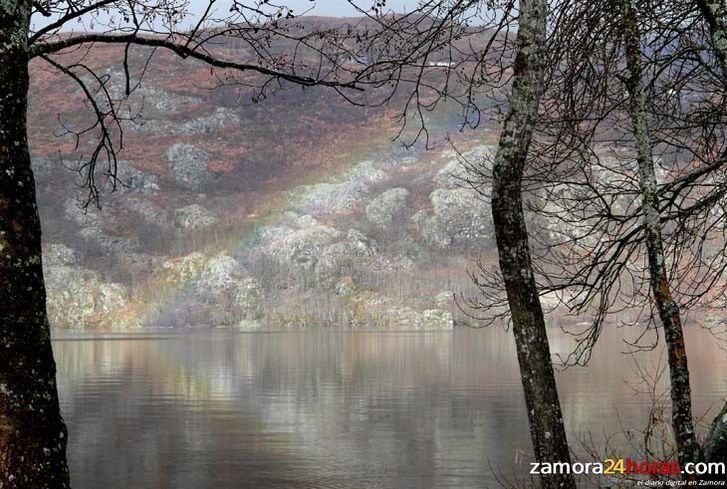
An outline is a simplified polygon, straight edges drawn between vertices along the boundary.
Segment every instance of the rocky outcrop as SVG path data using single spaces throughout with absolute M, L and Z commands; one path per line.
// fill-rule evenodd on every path
M 331 214 L 354 210 L 362 205 L 368 197 L 370 192 L 368 187 L 364 182 L 351 181 L 340 183 L 324 183 L 300 187 L 295 193 L 299 196 L 294 198 L 297 202 L 295 206 L 299 209 L 305 212 L 321 214 Z
M 78 264 L 79 260 L 78 254 L 74 250 L 62 243 L 55 243 L 44 247 L 43 254 L 44 265 L 55 266 L 65 266 Z
M 450 312 L 440 308 L 427 309 L 419 311 L 409 306 L 398 304 L 394 304 L 387 298 L 375 293 L 364 293 L 352 299 L 355 306 L 350 317 L 351 324 L 355 327 L 367 327 L 420 330 L 448 330 L 454 327 L 453 317 Z
M 174 213 L 175 217 L 175 222 L 180 228 L 191 230 L 198 230 L 209 226 L 217 222 L 217 218 L 213 214 L 203 207 L 197 204 L 191 204 L 191 205 L 176 209 Z
M 133 166 L 131 162 L 125 161 L 119 161 L 117 167 L 117 173 L 116 177 L 118 182 L 116 189 L 126 193 L 138 193 L 145 197 L 156 194 L 160 189 L 158 176 L 138 169 Z
M 209 115 L 200 117 L 181 124 L 174 124 L 171 129 L 173 134 L 178 135 L 195 135 L 210 134 L 232 125 L 238 125 L 240 122 L 239 116 L 231 109 L 224 107 L 218 107 L 214 113 Z
M 383 170 L 393 172 L 397 172 L 410 170 L 416 167 L 419 162 L 417 158 L 410 156 L 405 156 L 403 157 L 392 157 L 381 160 L 375 163 L 375 166 Z
M 243 279 L 248 275 L 238 261 L 228 255 L 220 254 L 205 261 L 199 276 L 194 285 L 197 288 L 202 292 L 209 292 L 213 294 L 217 294 L 223 291 L 228 291 L 238 287 Z
M 491 244 L 494 235 L 489 206 L 475 190 L 463 188 L 454 189 L 438 189 L 430 193 L 431 211 L 420 211 L 413 217 L 413 221 L 418 228 L 423 241 L 432 247 L 443 250 L 452 248 L 482 250 Z
M 124 255 L 134 253 L 140 249 L 140 244 L 139 239 L 135 236 L 112 236 L 106 233 L 98 226 L 89 226 L 79 230 L 79 235 L 90 242 L 94 242 L 103 249 L 120 255 Z
M 330 244 L 341 236 L 341 232 L 330 226 L 310 221 L 303 229 L 294 230 L 277 238 L 272 240 L 268 243 L 266 251 L 276 262 L 282 265 L 291 266 L 307 270 L 313 270 L 318 262 L 322 251 Z
M 376 242 L 368 238 L 359 231 L 352 229 L 347 232 L 346 238 L 329 246 L 322 250 L 317 261 L 315 269 L 316 274 L 319 284 L 328 286 L 332 286 L 340 278 L 351 274 L 356 265 L 365 263 L 366 259 L 377 254 L 377 246 Z
M 433 181 L 441 188 L 451 189 L 460 188 L 472 188 L 474 183 L 477 189 L 489 195 L 489 187 L 479 183 L 483 178 L 483 172 L 485 181 L 489 176 L 497 150 L 496 146 L 483 145 L 485 146 L 479 146 L 460 155 L 456 154 L 451 155 L 452 157 L 435 175 Z
M 476 192 L 461 185 L 463 165 L 453 153 L 440 160 L 410 158 L 366 160 L 323 183 L 298 187 L 286 195 L 291 199 L 264 219 L 254 214 L 256 229 L 228 250 L 226 240 L 179 257 L 163 256 L 167 249 L 146 250 L 134 235 L 106 224 L 118 209 L 124 210 L 124 224 L 147 233 L 164 232 L 181 241 L 189 234 L 213 226 L 221 219 L 202 204 L 200 191 L 214 193 L 209 166 L 212 155 L 197 146 L 180 142 L 169 148 L 164 157 L 170 170 L 161 183 L 176 182 L 173 186 L 159 185 L 159 178 L 124 161 L 118 176 L 126 184 L 120 204 L 110 206 L 110 212 L 89 208 L 85 214 L 75 205 L 66 205 L 64 216 L 78 226 L 77 234 L 97 244 L 136 277 L 153 268 L 154 293 L 165 299 L 158 312 L 145 312 L 145 323 L 155 326 L 256 328 L 264 325 L 292 327 L 325 324 L 372 328 L 452 329 L 452 290 L 436 293 L 442 285 L 434 283 L 424 286 L 432 292 L 407 299 L 414 287 L 402 283 L 402 277 L 420 270 L 423 283 L 438 274 L 426 260 L 433 256 L 440 270 L 452 266 L 449 255 L 477 253 L 491 246 L 492 230 L 488 203 Z M 99 325 L 99 316 L 123 317 L 131 300 L 121 284 L 105 282 L 99 275 L 82 267 L 73 251 L 62 247 L 50 248 L 49 276 L 55 287 L 49 307 L 59 316 L 63 310 L 72 311 L 69 317 L 55 319 L 61 327 Z M 215 209 L 223 209 L 222 201 L 215 196 Z M 69 284 L 63 292 L 61 284 Z
M 96 207 L 90 206 L 84 208 L 76 199 L 69 199 L 64 204 L 64 217 L 75 224 L 80 226 L 89 225 L 95 225 L 99 223 L 101 219 L 101 212 Z
M 382 170 L 376 167 L 373 161 L 368 160 L 356 165 L 346 173 L 346 179 L 351 182 L 357 182 L 370 184 L 382 182 L 388 178 L 388 174 Z
M 32 169 L 36 178 L 41 177 L 46 177 L 55 171 L 56 168 L 60 167 L 60 163 L 48 158 L 38 157 L 33 157 L 31 163 Z
M 366 216 L 370 221 L 378 226 L 383 227 L 390 225 L 395 217 L 399 216 L 407 206 L 410 197 L 410 193 L 407 189 L 401 188 L 394 188 L 385 191 L 372 200 L 366 207 Z
M 164 286 L 173 286 L 178 287 L 188 285 L 194 280 L 198 278 L 205 264 L 206 260 L 205 255 L 199 252 L 194 252 L 181 257 L 170 259 L 162 263 L 161 268 L 156 271 L 157 281 Z
M 166 159 L 169 165 L 170 172 L 173 179 L 181 186 L 189 190 L 197 190 L 203 187 L 210 179 L 210 174 L 208 170 L 208 165 L 211 155 L 208 153 L 192 145 L 184 143 L 178 143 L 169 148 L 166 154 Z
M 259 284 L 238 261 L 229 255 L 223 254 L 207 257 L 200 253 L 193 253 L 184 257 L 166 261 L 163 266 L 165 273 L 164 280 L 178 295 L 174 308 L 166 314 L 172 318 L 163 318 L 159 319 L 163 325 L 167 320 L 178 321 L 188 326 L 215 326 L 256 327 L 255 322 L 260 319 L 260 302 L 262 290 Z
M 162 228 L 168 228 L 172 224 L 167 210 L 154 205 L 150 199 L 134 197 L 126 199 L 125 204 L 127 208 L 137 214 L 144 222 L 153 224 Z
M 127 291 L 121 284 L 104 282 L 97 273 L 79 266 L 77 254 L 71 249 L 61 244 L 54 244 L 44 250 L 44 273 L 47 291 L 47 305 L 50 322 L 55 328 L 70 329 L 95 328 L 117 330 L 130 330 L 142 328 L 142 322 L 130 304 L 130 299 Z

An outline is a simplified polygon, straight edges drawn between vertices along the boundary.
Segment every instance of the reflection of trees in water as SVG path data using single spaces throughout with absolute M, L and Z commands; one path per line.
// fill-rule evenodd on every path
M 529 452 L 528 434 L 519 377 L 511 337 L 495 328 L 485 331 L 458 330 L 453 333 L 338 333 L 334 332 L 171 335 L 165 339 L 98 341 L 60 341 L 55 343 L 64 413 L 72 428 L 70 454 L 78 487 L 98 487 L 98 481 L 115 481 L 119 488 L 140 484 L 152 487 L 238 487 L 241 478 L 257 487 L 293 487 L 305 480 L 317 487 L 365 487 L 481 486 L 488 473 L 487 460 L 509 467 L 518 448 Z M 588 368 L 575 368 L 559 374 L 558 381 L 570 429 L 616 430 L 615 408 L 638 427 L 647 408 L 620 379 L 630 376 L 630 359 L 611 354 L 620 348 L 618 334 L 606 335 Z M 725 372 L 724 353 L 696 329 L 690 345 L 701 352 L 693 363 L 697 413 L 726 392 L 718 371 Z

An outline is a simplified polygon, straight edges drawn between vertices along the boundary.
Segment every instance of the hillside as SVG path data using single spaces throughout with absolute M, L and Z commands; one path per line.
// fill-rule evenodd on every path
M 468 288 L 466 270 L 476 256 L 490 257 L 492 246 L 488 206 L 460 182 L 458 156 L 443 136 L 457 133 L 456 114 L 443 111 L 427 122 L 434 129 L 429 151 L 419 146 L 408 149 L 393 139 L 399 128 L 396 102 L 384 108 L 359 108 L 323 89 L 286 89 L 254 104 L 243 87 L 218 87 L 208 68 L 160 53 L 126 106 L 138 111 L 139 116 L 124 125 L 124 148 L 118 155 L 120 184 L 114 192 L 100 171 L 101 208 L 82 208 L 87 196 L 74 166 L 93 149 L 92 141 L 77 140 L 68 132 L 82 127 L 89 114 L 78 87 L 40 62 L 33 66 L 30 121 L 31 143 L 44 231 L 45 268 L 52 324 L 59 329 L 95 328 L 121 330 L 176 327 L 281 327 L 315 325 L 379 327 L 449 328 L 454 324 L 452 292 Z M 111 86 L 121 91 L 122 67 L 119 49 L 100 45 L 84 61 L 111 78 Z M 457 139 L 457 148 L 472 156 L 489 158 L 494 135 L 484 126 Z

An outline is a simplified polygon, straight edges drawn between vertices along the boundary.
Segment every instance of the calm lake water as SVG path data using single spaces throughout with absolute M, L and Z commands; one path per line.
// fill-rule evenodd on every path
M 70 431 L 69 457 L 75 489 L 150 488 L 200 489 L 249 488 L 366 488 L 494 488 L 493 470 L 524 475 L 526 467 L 519 452 L 530 452 L 529 434 L 511 334 L 497 328 L 448 332 L 336 332 L 332 331 L 115 335 L 55 334 L 54 347 L 58 365 L 62 409 Z M 571 442 L 591 432 L 596 434 L 645 425 L 649 397 L 635 394 L 625 381 L 636 381 L 633 358 L 619 353 L 626 348 L 615 332 L 603 338 L 590 365 L 557 374 Z M 727 355 L 704 330 L 694 327 L 688 333 L 696 413 L 705 413 L 727 395 Z M 653 371 L 658 363 L 659 351 L 637 356 L 644 367 Z M 568 348 L 566 337 L 551 333 L 554 352 Z

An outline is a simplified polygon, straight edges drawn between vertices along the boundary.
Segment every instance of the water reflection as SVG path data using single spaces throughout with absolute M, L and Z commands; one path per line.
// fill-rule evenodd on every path
M 144 487 L 169 488 L 480 488 L 493 486 L 491 465 L 506 471 L 514 464 L 517 450 L 529 451 L 529 436 L 511 335 L 496 329 L 481 331 L 459 330 L 452 333 L 350 333 L 321 331 L 237 334 L 218 333 L 117 337 L 58 335 L 54 344 L 58 365 L 62 407 L 71 434 L 69 451 L 74 487 L 83 489 Z M 632 377 L 631 360 L 616 353 L 623 348 L 616 335 L 604 338 L 590 366 L 559 373 L 558 380 L 569 430 L 573 437 L 584 431 L 618 430 L 617 410 L 624 423 L 643 426 L 647 397 L 635 396 L 622 379 Z M 696 413 L 701 413 L 727 394 L 725 354 L 703 330 L 689 331 Z M 657 353 L 640 356 L 645 363 L 656 364 Z M 553 337 L 554 349 L 566 347 L 558 337 Z

